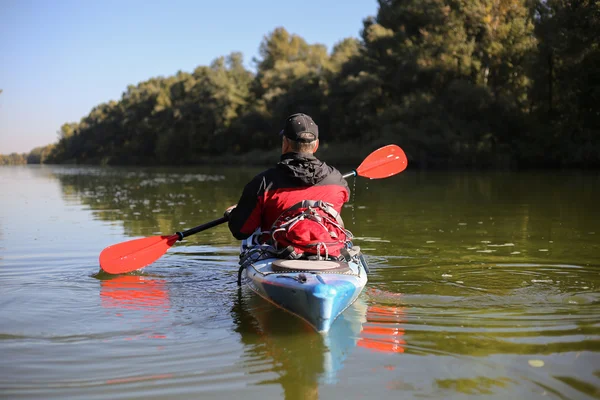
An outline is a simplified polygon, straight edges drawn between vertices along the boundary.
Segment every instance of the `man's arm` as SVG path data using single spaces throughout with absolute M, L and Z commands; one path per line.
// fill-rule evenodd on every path
M 250 236 L 255 230 L 261 226 L 262 203 L 259 198 L 259 192 L 261 188 L 261 183 L 263 178 L 260 174 L 246 185 L 238 202 L 236 207 L 230 212 L 229 216 L 228 225 L 231 232 L 235 238 L 241 240 Z

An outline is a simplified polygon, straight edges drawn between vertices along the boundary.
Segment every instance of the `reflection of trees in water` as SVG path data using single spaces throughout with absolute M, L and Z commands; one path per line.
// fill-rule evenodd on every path
M 65 199 L 70 202 L 74 197 L 79 202 L 90 207 L 96 218 L 105 221 L 123 222 L 126 234 L 130 236 L 142 236 L 152 233 L 169 233 L 194 226 L 220 217 L 225 208 L 236 203 L 243 186 L 252 176 L 247 172 L 243 173 L 238 169 L 232 170 L 225 168 L 165 169 L 99 168 L 84 167 L 58 168 L 55 173 L 60 182 Z
M 501 377 L 495 379 L 483 376 L 477 376 L 473 378 L 440 379 L 436 379 L 436 384 L 442 389 L 447 390 L 450 392 L 456 392 L 471 395 L 492 395 L 503 389 L 507 388 L 513 383 L 511 379 L 507 377 Z
M 548 173 L 544 172 L 413 171 L 409 170 L 395 177 L 378 181 L 356 180 L 353 212 L 357 227 L 348 226 L 358 236 L 379 240 L 373 245 L 356 242 L 367 249 L 374 247 L 381 254 L 399 254 L 420 260 L 424 257 L 448 259 L 452 262 L 510 262 L 548 259 L 539 250 L 553 240 L 554 257 L 559 256 L 562 262 L 572 262 L 572 257 L 559 254 L 555 248 L 562 246 L 565 254 L 573 250 L 573 236 L 580 235 L 577 242 L 586 241 L 590 244 L 596 238 L 586 233 L 597 230 L 592 221 L 597 220 L 595 202 L 600 193 L 598 173 L 586 173 L 571 171 Z M 589 247 L 577 249 L 595 258 Z
M 541 237 L 559 240 L 570 235 L 574 229 L 585 232 L 596 230 L 590 223 L 600 185 L 590 185 L 598 179 L 582 173 L 557 172 L 551 175 L 531 172 L 414 172 L 409 170 L 400 175 L 382 180 L 350 179 L 352 209 L 346 208 L 342 213 L 350 229 L 359 237 L 382 239 L 375 245 L 380 255 L 396 254 L 401 250 L 403 255 L 435 254 L 437 247 L 444 246 L 444 255 L 451 255 L 453 259 L 486 260 L 503 252 L 494 247 L 489 255 L 475 250 L 486 250 L 481 242 L 487 240 L 494 244 L 513 243 L 517 246 L 538 246 L 531 241 Z M 90 207 L 96 217 L 104 221 L 123 221 L 127 236 L 142 236 L 151 233 L 169 233 L 194 226 L 220 217 L 224 208 L 236 203 L 245 184 L 260 170 L 232 166 L 227 168 L 204 167 L 174 169 L 136 168 L 58 167 L 53 169 L 67 199 L 75 199 Z M 465 252 L 465 248 L 474 246 L 482 248 Z M 427 240 L 435 240 L 435 244 L 427 246 Z M 229 238 L 226 230 L 214 230 L 222 233 Z

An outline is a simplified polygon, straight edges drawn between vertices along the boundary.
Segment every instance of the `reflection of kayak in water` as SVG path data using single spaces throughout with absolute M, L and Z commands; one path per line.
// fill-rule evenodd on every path
M 324 336 L 324 342 L 329 351 L 324 359 L 325 369 L 324 373 L 322 377 L 322 382 L 330 384 L 336 382 L 338 372 L 343 368 L 345 360 L 360 339 L 360 335 L 366 319 L 367 304 L 360 298 L 340 316 L 327 335 Z
M 362 291 L 367 281 L 367 265 L 358 248 L 346 262 L 338 261 L 285 260 L 274 258 L 268 258 L 256 261 L 246 258 L 240 269 L 240 280 L 260 296 L 278 306 L 305 320 L 319 332 L 328 332 L 333 325 L 336 318 L 356 300 Z
M 256 366 L 262 362 L 272 365 L 272 370 L 280 376 L 274 380 L 260 384 L 276 383 L 282 386 L 286 399 L 296 398 L 301 399 L 318 397 L 318 385 L 335 383 L 353 351 L 400 353 L 404 351 L 402 337 L 403 333 L 404 309 L 399 306 L 375 304 L 368 304 L 373 298 L 369 296 L 360 296 L 337 320 L 326 335 L 318 333 L 306 322 L 263 300 L 249 290 L 240 290 L 233 306 L 232 314 L 235 325 L 235 331 L 239 333 L 245 348 L 244 360 Z
M 240 335 L 246 349 L 246 358 L 255 365 L 257 359 L 268 362 L 280 377 L 273 382 L 261 382 L 265 383 L 278 383 L 283 387 L 286 399 L 295 398 L 301 399 L 314 397 L 318 392 L 318 384 L 335 382 L 337 373 L 343 368 L 344 361 L 356 345 L 364 318 L 366 305 L 359 299 L 342 314 L 326 335 L 319 334 L 306 322 L 263 300 L 248 290 L 241 290 L 232 310 L 233 319 L 236 324 L 236 330 Z

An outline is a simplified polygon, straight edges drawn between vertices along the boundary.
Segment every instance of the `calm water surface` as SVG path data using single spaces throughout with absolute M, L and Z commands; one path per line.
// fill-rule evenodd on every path
M 185 239 L 154 264 L 135 274 L 112 276 L 99 273 L 98 255 L 106 246 L 134 238 L 171 233 L 219 218 L 226 207 L 235 203 L 245 182 L 259 170 L 243 168 L 147 169 L 29 166 L 0 168 L 0 398 L 171 399 L 203 398 L 286 399 L 350 399 L 397 398 L 600 399 L 600 174 L 596 172 L 485 173 L 408 171 L 386 180 L 349 180 L 354 195 L 342 215 L 370 260 L 371 272 L 366 290 L 323 337 L 302 322 L 236 286 L 238 244 L 223 225 Z

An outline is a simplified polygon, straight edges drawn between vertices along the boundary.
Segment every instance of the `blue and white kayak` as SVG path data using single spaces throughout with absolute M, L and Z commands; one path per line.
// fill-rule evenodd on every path
M 240 270 L 240 281 L 248 286 L 252 290 L 265 299 L 305 320 L 319 332 L 328 332 L 335 319 L 357 299 L 367 282 L 367 275 L 368 267 L 359 250 L 349 261 L 295 260 L 268 258 L 256 261 L 247 261 Z

